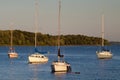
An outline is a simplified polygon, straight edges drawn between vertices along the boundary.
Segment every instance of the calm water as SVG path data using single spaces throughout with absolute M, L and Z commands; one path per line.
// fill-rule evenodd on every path
M 6 46 L 1 46 L 0 49 L 0 80 L 120 80 L 120 45 L 115 45 L 111 46 L 108 46 L 109 50 L 110 48 L 113 54 L 114 55 L 112 59 L 106 60 L 98 60 L 95 52 L 100 48 L 97 46 L 63 46 L 61 49 L 61 53 L 65 55 L 64 59 L 71 64 L 72 70 L 72 72 L 70 73 L 51 73 L 51 69 L 50 66 L 52 62 L 53 61 L 57 59 L 57 47 L 51 46 L 37 47 L 42 51 L 49 51 L 49 54 L 45 54 L 49 57 L 49 59 L 48 63 L 44 64 L 28 64 L 28 55 L 33 52 L 34 47 L 30 46 L 23 46 L 15 47 L 16 51 L 19 55 L 19 58 L 17 59 L 9 59 L 7 55 L 8 49 L 8 47 Z M 80 74 L 76 74 L 75 72 L 80 72 Z

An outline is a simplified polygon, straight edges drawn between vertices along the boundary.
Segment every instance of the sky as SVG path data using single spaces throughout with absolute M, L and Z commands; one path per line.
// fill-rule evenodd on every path
M 103 13 L 104 14 L 105 32 L 105 39 L 109 40 L 110 41 L 120 41 L 120 36 L 119 38 L 120 30 L 119 32 L 120 28 L 120 0 L 61 0 L 61 34 L 78 34 L 96 37 L 101 37 L 101 27 L 102 23 L 101 18 Z M 35 25 L 34 27 L 35 19 L 35 0 L 0 0 L 0 30 L 6 30 L 10 29 L 11 25 L 9 24 L 13 23 L 12 29 L 16 29 L 21 30 L 33 32 L 35 31 Z M 44 34 L 48 34 L 52 35 L 59 34 L 57 33 L 58 29 L 58 0 L 38 0 L 39 4 L 39 25 L 38 32 L 40 32 Z

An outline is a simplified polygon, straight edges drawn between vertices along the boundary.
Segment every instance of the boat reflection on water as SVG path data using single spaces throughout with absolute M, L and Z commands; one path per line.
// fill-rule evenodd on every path
M 62 76 L 66 74 L 68 72 L 54 72 L 54 75 L 57 76 Z
M 64 80 L 64 76 L 65 77 L 67 72 L 53 72 L 55 73 L 51 72 L 54 74 L 55 78 L 55 80 Z
M 98 75 L 98 79 L 97 80 L 99 79 L 99 80 L 103 80 L 104 78 L 105 77 L 106 80 L 109 80 L 110 78 L 109 78 L 110 76 L 107 75 L 107 74 L 111 74 L 110 72 L 112 71 L 111 67 L 110 66 L 111 65 L 111 61 L 109 59 L 102 59 L 102 60 L 99 60 L 99 70 L 97 74 Z M 109 67 L 106 67 L 106 65 L 108 65 L 109 64 Z M 111 80 L 116 80 L 116 79 L 111 79 Z M 114 74 L 113 72 L 112 74 Z M 106 74 L 106 73 L 108 73 Z M 111 75 L 112 76 L 112 75 Z
M 30 69 L 32 72 L 32 78 L 31 76 L 30 80 L 39 80 L 39 78 L 38 75 L 39 77 L 38 72 L 39 71 L 38 68 L 39 67 L 38 63 L 34 64 L 36 63 L 32 64 L 29 64 Z
M 48 62 L 33 62 L 35 63 L 30 63 L 32 65 L 37 65 L 46 64 Z M 28 63 L 29 65 L 29 61 Z
M 7 67 L 7 71 L 4 69 L 3 73 L 5 71 L 5 75 L 6 76 L 5 79 L 2 79 L 4 76 L 3 77 L 2 76 L 0 80 L 17 80 L 17 78 L 16 77 L 19 77 L 16 75 L 16 71 L 18 71 L 18 67 L 17 68 L 15 64 L 17 63 L 15 62 L 16 58 L 9 59 L 9 62 Z M 7 75 L 7 76 L 6 75 Z

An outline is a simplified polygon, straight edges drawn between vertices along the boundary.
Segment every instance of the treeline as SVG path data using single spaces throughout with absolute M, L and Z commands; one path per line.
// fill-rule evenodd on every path
M 100 45 L 101 43 L 101 38 L 95 37 L 91 37 L 83 35 L 61 35 L 60 38 L 60 44 L 63 45 Z M 34 45 L 34 36 L 35 34 L 31 32 L 24 31 L 18 30 L 14 30 L 13 33 L 13 45 Z M 58 38 L 57 35 L 51 35 L 47 34 L 37 33 L 37 45 L 41 45 L 42 46 L 47 45 L 52 46 L 57 45 L 57 41 L 58 43 L 57 38 Z M 0 30 L 0 45 L 10 45 L 10 30 Z M 105 40 L 105 44 L 109 44 L 108 40 Z

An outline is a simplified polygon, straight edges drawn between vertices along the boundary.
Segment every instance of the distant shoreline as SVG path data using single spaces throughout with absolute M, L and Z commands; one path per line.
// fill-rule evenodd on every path
M 79 45 L 77 46 L 82 45 L 101 45 L 101 38 L 99 37 L 88 36 L 79 34 L 75 35 L 71 34 L 67 35 L 61 35 L 60 38 L 60 45 L 63 46 L 72 46 L 77 45 L 75 46 Z M 35 33 L 31 32 L 24 31 L 18 30 L 13 30 L 13 45 L 18 46 L 18 45 L 22 46 L 26 45 L 24 46 L 33 46 L 34 44 L 34 39 Z M 38 45 L 43 46 L 56 46 L 58 41 L 58 36 L 56 35 L 43 34 L 39 32 L 37 34 L 37 45 L 40 46 Z M 10 45 L 10 30 L 0 30 L 0 39 L 1 37 L 0 41 L 0 45 L 5 45 L 3 46 Z M 110 45 L 110 42 L 108 40 L 104 39 L 105 45 Z

